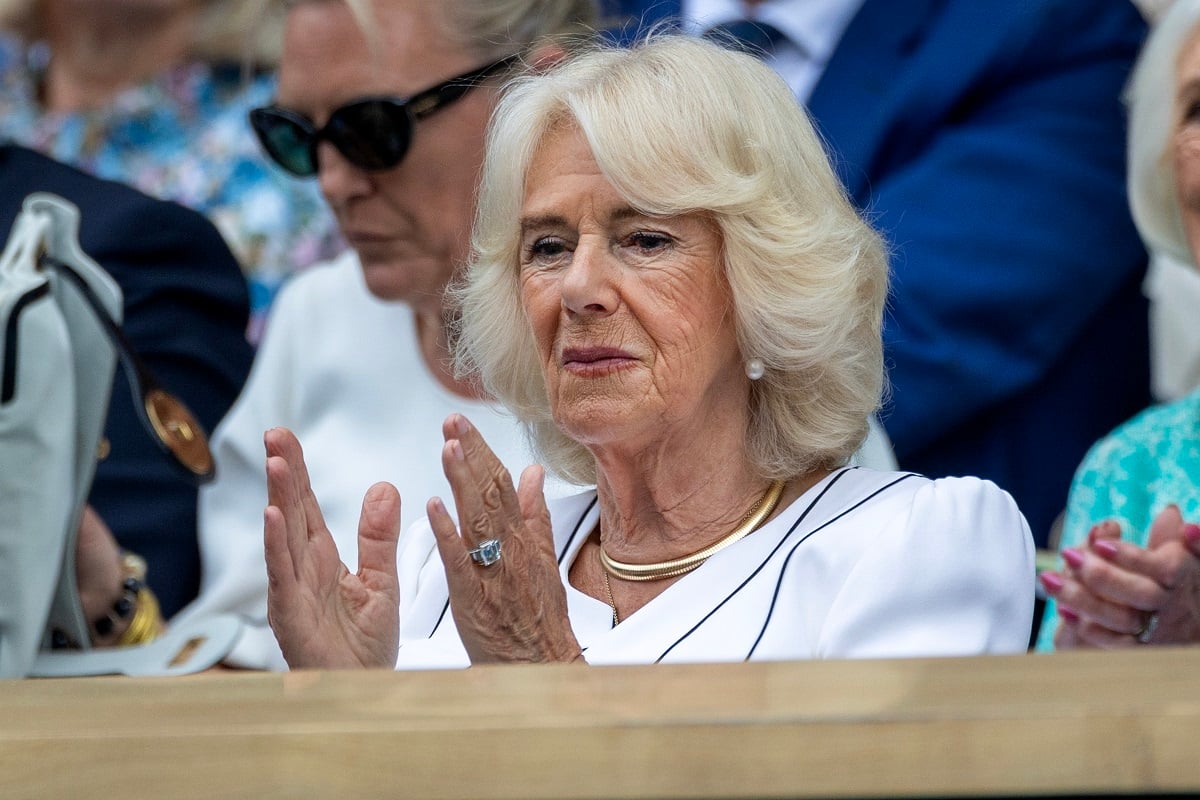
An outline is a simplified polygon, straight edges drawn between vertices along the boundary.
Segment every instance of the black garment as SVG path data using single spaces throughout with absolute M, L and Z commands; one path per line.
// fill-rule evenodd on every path
M 248 373 L 252 351 L 245 338 L 249 306 L 246 284 L 236 260 L 215 227 L 201 215 L 178 204 L 156 200 L 122 184 L 101 180 L 23 148 L 0 144 L 0 237 L 6 238 L 27 194 L 47 190 L 79 206 L 81 248 L 111 274 L 124 294 L 124 330 L 131 343 L 167 389 L 180 396 L 210 433 L 235 399 Z M 148 582 L 159 597 L 164 615 L 169 617 L 198 594 L 200 563 L 196 532 L 196 491 L 158 449 L 138 419 L 124 373 L 118 366 L 105 429 L 112 451 L 98 466 L 89 501 L 112 530 L 121 546 L 144 556 L 149 564 Z

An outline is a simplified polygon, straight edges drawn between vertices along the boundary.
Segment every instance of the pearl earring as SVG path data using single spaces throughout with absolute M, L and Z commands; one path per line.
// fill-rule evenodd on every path
M 765 373 L 765 365 L 761 358 L 754 357 L 749 359 L 745 363 L 745 371 L 748 378 L 753 381 L 757 381 L 763 377 Z

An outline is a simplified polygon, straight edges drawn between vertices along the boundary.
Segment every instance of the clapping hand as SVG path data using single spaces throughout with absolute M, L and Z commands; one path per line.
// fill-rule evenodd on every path
M 443 424 L 443 466 L 454 495 L 459 521 L 457 528 L 443 503 L 435 498 L 428 503 L 427 512 L 445 568 L 454 620 L 472 663 L 583 661 L 581 650 L 568 621 L 566 593 L 558 571 L 549 516 L 543 494 L 544 472 L 536 465 L 522 472 L 519 489 L 514 489 L 510 475 L 466 418 L 454 413 Z
M 359 570 L 352 574 L 341 561 L 311 487 L 300 444 L 289 430 L 278 428 L 266 432 L 268 504 L 263 516 L 268 583 L 268 619 L 290 668 L 394 667 L 397 658 L 399 594 L 396 559 L 400 522 L 400 497 L 395 487 L 381 482 L 371 487 L 364 498 L 358 533 Z
M 1077 647 L 1119 648 L 1145 643 L 1162 644 L 1187 644 L 1200 642 L 1200 526 L 1184 523 L 1177 506 L 1169 506 L 1154 519 L 1146 549 L 1120 539 L 1120 525 L 1109 520 L 1092 528 L 1085 547 L 1063 550 L 1066 570 L 1042 574 L 1042 586 L 1057 600 L 1061 622 L 1054 635 L 1057 649 Z

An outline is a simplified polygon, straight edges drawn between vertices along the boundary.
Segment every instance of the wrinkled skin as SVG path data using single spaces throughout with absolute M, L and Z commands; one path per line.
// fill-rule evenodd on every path
M 517 491 L 507 472 L 465 417 L 456 414 L 445 420 L 443 466 L 460 510 L 457 526 L 440 500 L 430 499 L 427 509 L 448 580 L 454 618 L 472 663 L 582 661 L 582 654 L 568 623 L 565 590 L 559 578 L 539 466 L 526 469 Z M 269 504 L 265 513 L 266 559 L 269 579 L 268 618 L 290 668 L 392 667 L 397 659 L 399 590 L 396 566 L 400 500 L 394 486 L 378 483 L 366 494 L 359 530 L 359 570 L 353 574 L 342 564 L 309 483 L 300 445 L 291 432 L 276 428 L 266 434 Z M 490 537 L 503 541 L 502 560 L 486 568 L 473 563 L 467 551 Z

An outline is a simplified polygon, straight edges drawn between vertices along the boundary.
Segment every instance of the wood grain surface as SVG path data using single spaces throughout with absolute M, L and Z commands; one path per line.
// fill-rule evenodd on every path
M 632 667 L 509 666 L 442 672 L 319 672 L 280 674 L 216 672 L 182 678 L 112 678 L 0 681 L 0 798 L 334 798 L 381 797 L 578 798 L 995 796 L 1116 793 L 1200 792 L 1200 649 L 1143 649 L 1129 652 L 976 658 Z

